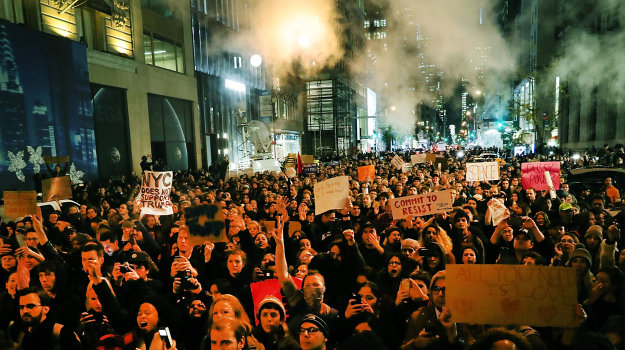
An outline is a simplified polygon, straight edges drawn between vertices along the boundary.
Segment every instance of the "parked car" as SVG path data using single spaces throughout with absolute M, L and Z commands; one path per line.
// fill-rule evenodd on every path
M 625 169 L 618 168 L 598 167 L 587 167 L 583 168 L 572 169 L 567 175 L 566 178 L 570 188 L 570 192 L 575 195 L 580 193 L 584 187 L 590 189 L 591 193 L 600 193 L 603 189 L 605 179 L 609 177 L 612 179 L 612 183 L 620 192 L 623 195 L 625 187 Z

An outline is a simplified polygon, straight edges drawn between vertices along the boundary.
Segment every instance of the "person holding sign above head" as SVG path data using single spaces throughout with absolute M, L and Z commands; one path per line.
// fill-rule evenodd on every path
M 456 324 L 451 321 L 451 313 L 445 306 L 445 298 L 446 276 L 445 271 L 440 271 L 432 277 L 430 288 L 430 295 L 431 305 L 425 306 L 416 311 L 411 315 L 406 336 L 401 350 L 420 349 L 464 349 L 464 341 Z

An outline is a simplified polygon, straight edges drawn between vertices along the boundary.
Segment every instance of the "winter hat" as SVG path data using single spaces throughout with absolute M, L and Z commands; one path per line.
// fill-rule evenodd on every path
M 603 238 L 603 230 L 601 226 L 597 225 L 593 225 L 589 227 L 584 236 L 584 238 L 586 238 L 590 236 L 594 236 L 598 238 L 600 242 Z
M 570 263 L 572 259 L 578 257 L 586 259 L 587 260 L 589 269 L 592 265 L 592 258 L 590 252 L 586 249 L 585 248 L 584 244 L 579 243 L 575 245 L 575 248 L 571 254 L 568 261 L 567 266 L 570 266 Z
M 307 322 L 315 324 L 324 335 L 324 337 L 328 338 L 328 327 L 325 321 L 321 318 L 320 317 L 313 314 L 308 314 L 299 322 L 300 328 L 302 324 Z
M 401 242 L 401 249 L 408 248 L 412 248 L 417 249 L 420 247 L 419 242 L 413 239 L 407 238 L 408 239 L 403 239 Z
M 271 305 L 275 305 L 275 309 L 279 310 L 281 320 L 285 320 L 285 315 L 286 313 L 285 308 L 281 301 L 276 297 L 272 295 L 268 295 L 264 297 L 264 299 L 258 304 L 257 309 L 257 316 L 260 320 L 260 314 L 263 309 L 266 308 Z

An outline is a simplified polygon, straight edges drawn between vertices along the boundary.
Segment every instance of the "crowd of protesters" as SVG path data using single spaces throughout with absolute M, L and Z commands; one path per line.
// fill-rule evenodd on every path
M 74 199 L 82 205 L 41 217 L 32 216 L 2 224 L 0 242 L 2 293 L 0 297 L 0 348 L 47 349 L 515 349 L 625 349 L 625 237 L 619 232 L 625 221 L 619 189 L 607 178 L 602 192 L 570 193 L 564 174 L 554 199 L 549 192 L 521 187 L 521 163 L 535 158 L 562 161 L 562 173 L 572 166 L 597 159 L 618 166 L 622 149 L 588 152 L 576 160 L 560 152 L 550 156 L 507 157 L 496 182 L 466 182 L 464 160 L 447 153 L 447 169 L 429 163 L 417 164 L 405 172 L 390 165 L 395 153 L 363 154 L 320 164 L 319 173 L 288 178 L 284 173 L 265 173 L 224 179 L 222 172 L 201 170 L 175 173 L 171 194 L 173 215 L 142 215 L 136 198 L 141 186 L 139 176 L 74 187 Z M 579 306 L 574 311 L 579 326 L 575 328 L 456 324 L 445 304 L 445 264 L 496 264 L 567 266 L 576 270 Z M 441 214 L 393 220 L 389 206 L 389 199 L 441 190 L 451 190 L 454 210 Z M 225 219 L 227 242 L 195 242 L 185 222 L 185 209 L 205 204 L 219 204 Z M 330 177 L 349 175 L 351 195 L 344 208 L 315 215 L 314 184 Z M 499 199 L 507 208 L 505 218 L 494 226 L 488 204 Z M 257 295 L 258 285 L 270 281 L 280 282 L 280 295 Z M 358 166 L 375 164 L 376 177 L 358 182 Z M 397 153 L 410 163 L 410 152 Z M 146 157 L 141 169 L 151 169 Z M 159 332 L 167 326 L 171 336 Z

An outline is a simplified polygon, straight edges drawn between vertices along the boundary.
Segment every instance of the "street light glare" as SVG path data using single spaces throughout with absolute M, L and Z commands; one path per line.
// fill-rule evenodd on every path
M 299 46 L 304 48 L 308 47 L 310 43 L 310 39 L 305 35 L 301 35 L 298 39 L 298 44 Z
M 256 54 L 255 54 L 251 56 L 250 61 L 251 65 L 254 67 L 259 67 L 262 63 L 262 58 L 260 55 Z
M 395 106 L 391 106 L 390 110 L 391 108 L 391 111 L 395 111 L 396 109 L 396 107 Z
M 480 96 L 482 92 L 481 91 L 481 90 L 477 90 L 476 89 L 475 94 L 479 96 L 479 94 Z

